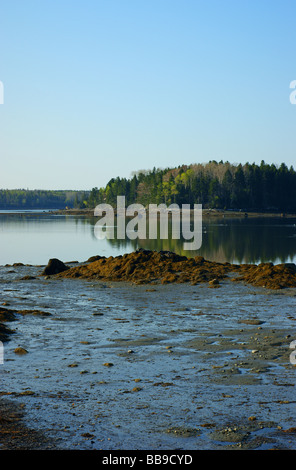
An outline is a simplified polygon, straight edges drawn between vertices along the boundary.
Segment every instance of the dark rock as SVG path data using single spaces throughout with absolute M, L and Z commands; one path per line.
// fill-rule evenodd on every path
M 0 307 L 0 322 L 8 322 L 16 320 L 16 310 L 10 310 L 6 308 L 2 307 Z
M 98 255 L 96 255 L 91 257 L 85 262 L 93 262 L 101 259 L 102 257 Z
M 288 270 L 292 273 L 296 273 L 296 267 L 295 263 L 286 263 L 279 265 L 282 266 L 282 267 L 287 269 Z
M 1 323 L 0 324 L 0 340 L 1 342 L 5 342 L 9 341 L 9 336 L 14 333 L 14 331 Z
M 65 271 L 69 269 L 69 267 L 67 266 L 61 261 L 55 258 L 49 260 L 48 264 L 45 268 L 42 273 L 42 275 L 52 275 L 60 273 Z

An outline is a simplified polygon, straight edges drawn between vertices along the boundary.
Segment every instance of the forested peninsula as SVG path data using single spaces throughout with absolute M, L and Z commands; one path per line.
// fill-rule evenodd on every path
M 273 164 L 269 165 L 262 161 L 260 165 L 246 163 L 236 165 L 225 162 L 210 161 L 209 163 L 201 164 L 183 165 L 175 168 L 144 170 L 134 173 L 130 179 L 116 177 L 110 180 L 105 188 L 92 188 L 87 201 L 87 207 L 94 207 L 98 204 L 104 202 L 115 206 L 117 195 L 125 195 L 127 204 L 138 203 L 145 205 L 163 203 L 167 205 L 173 203 L 180 204 L 202 204 L 203 208 L 257 211 L 296 211 L 296 173 L 292 167 L 288 168 L 284 163 L 277 166 Z
M 238 210 L 251 211 L 296 212 L 296 173 L 293 167 L 288 168 L 284 162 L 279 165 L 265 163 L 263 160 L 260 165 L 254 163 L 236 164 L 220 161 L 211 161 L 207 163 L 183 165 L 173 168 L 142 170 L 133 173 L 130 178 L 118 177 L 112 178 L 105 187 L 95 187 L 87 191 L 0 190 L 0 209 L 65 209 L 69 208 L 86 209 L 92 209 L 100 203 L 106 203 L 116 207 L 117 196 L 124 195 L 126 199 L 126 204 L 140 203 L 145 206 L 163 203 L 167 205 L 174 203 L 179 205 L 186 204 L 201 204 L 206 209 Z

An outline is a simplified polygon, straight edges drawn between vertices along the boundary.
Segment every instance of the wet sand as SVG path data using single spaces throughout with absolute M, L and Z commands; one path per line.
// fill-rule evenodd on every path
M 1 397 L 0 404 L 0 451 L 11 450 L 53 450 L 57 449 L 56 443 L 51 439 L 42 433 L 34 429 L 30 429 L 25 423 L 25 413 L 22 405 L 19 404 L 12 401 L 5 400 Z
M 227 269 L 222 272 L 217 283 L 210 283 L 218 276 L 205 277 L 201 282 L 163 283 L 159 280 L 143 283 L 97 279 L 93 277 L 69 276 L 70 271 L 78 268 L 85 269 L 93 263 L 87 262 L 64 271 L 65 276 L 44 274 L 44 267 L 18 265 L 0 268 L 1 295 L 1 324 L 14 332 L 4 339 L 5 361 L 1 368 L 1 449 L 31 448 L 88 449 L 183 449 L 204 450 L 295 449 L 295 368 L 290 359 L 290 342 L 296 338 L 295 323 L 295 303 L 296 291 L 294 287 L 269 288 L 251 284 L 247 280 L 231 281 L 243 274 Z M 273 266 L 261 266 L 264 270 Z

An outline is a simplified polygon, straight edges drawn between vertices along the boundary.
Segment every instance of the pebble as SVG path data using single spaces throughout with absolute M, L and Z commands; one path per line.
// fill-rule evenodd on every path
M 17 354 L 23 355 L 21 354 L 27 354 L 28 352 L 27 350 L 21 347 L 17 347 L 18 348 L 15 348 L 14 352 Z

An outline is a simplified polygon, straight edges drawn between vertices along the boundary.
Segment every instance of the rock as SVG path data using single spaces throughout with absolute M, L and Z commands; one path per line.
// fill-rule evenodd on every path
M 9 336 L 15 332 L 9 328 L 1 323 L 0 324 L 0 341 L 3 342 L 7 342 L 9 340 Z
M 96 437 L 94 435 L 87 432 L 80 435 L 83 437 L 90 438 Z
M 17 317 L 16 316 L 17 311 L 15 310 L 10 310 L 3 307 L 0 307 L 0 322 L 15 321 Z
M 220 263 L 207 262 L 203 258 L 196 260 L 167 251 L 160 251 L 138 250 L 138 251 L 120 256 L 107 258 L 97 256 L 95 261 L 76 267 L 72 267 L 66 271 L 59 274 L 59 277 L 75 278 L 76 277 L 95 279 L 103 281 L 129 281 L 138 284 L 158 282 L 164 284 L 170 283 L 197 282 L 205 282 L 214 278 L 222 280 L 230 270 L 231 265 L 224 266 Z
M 93 262 L 101 259 L 102 257 L 98 255 L 94 255 L 96 256 L 93 256 L 89 258 L 88 259 L 86 262 Z
M 157 382 L 152 384 L 154 385 L 152 386 L 160 386 L 164 387 L 173 386 L 174 384 L 170 382 Z
M 238 323 L 242 323 L 252 325 L 260 325 L 264 323 L 265 322 L 260 320 L 253 318 L 255 319 L 243 319 L 238 321 Z
M 209 283 L 209 287 L 216 288 L 220 287 L 220 285 L 219 280 L 215 278 L 215 279 L 210 280 Z
M 210 280 L 209 283 L 211 285 L 218 285 L 219 284 L 219 280 L 215 278 L 215 279 Z
M 93 279 L 104 281 L 125 281 L 137 284 L 153 284 L 190 283 L 194 285 L 203 282 L 208 282 L 210 288 L 221 287 L 220 282 L 234 272 L 239 275 L 232 280 L 237 282 L 242 281 L 255 285 L 271 289 L 281 289 L 285 287 L 296 287 L 296 266 L 292 263 L 273 265 L 273 263 L 261 263 L 257 266 L 245 264 L 239 265 L 209 261 L 200 256 L 193 258 L 178 255 L 169 251 L 153 251 L 141 249 L 135 252 L 108 258 L 97 256 L 90 258 L 84 265 L 63 268 L 57 277 Z
M 48 264 L 45 268 L 42 273 L 42 275 L 51 275 L 58 274 L 65 271 L 69 269 L 69 267 L 67 266 L 61 261 L 58 259 L 54 258 L 49 260 Z
M 16 347 L 18 348 L 15 348 L 14 352 L 17 354 L 23 355 L 28 353 L 29 352 L 25 349 L 21 347 Z
M 284 430 L 283 431 L 283 432 L 288 433 L 296 433 L 296 427 L 291 427 L 291 428 Z
M 205 262 L 205 261 L 204 257 L 200 256 L 196 256 L 194 259 L 196 263 L 201 264 Z
M 37 310 L 17 310 L 16 313 L 24 316 L 25 315 L 45 316 L 51 316 L 51 313 L 43 311 Z
M 236 278 L 237 281 L 244 281 L 253 285 L 262 287 L 270 289 L 281 289 L 291 287 L 296 287 L 296 267 L 294 263 L 284 263 L 276 265 L 273 265 L 273 263 L 261 263 L 258 265 L 242 265 L 240 270 L 242 275 Z

